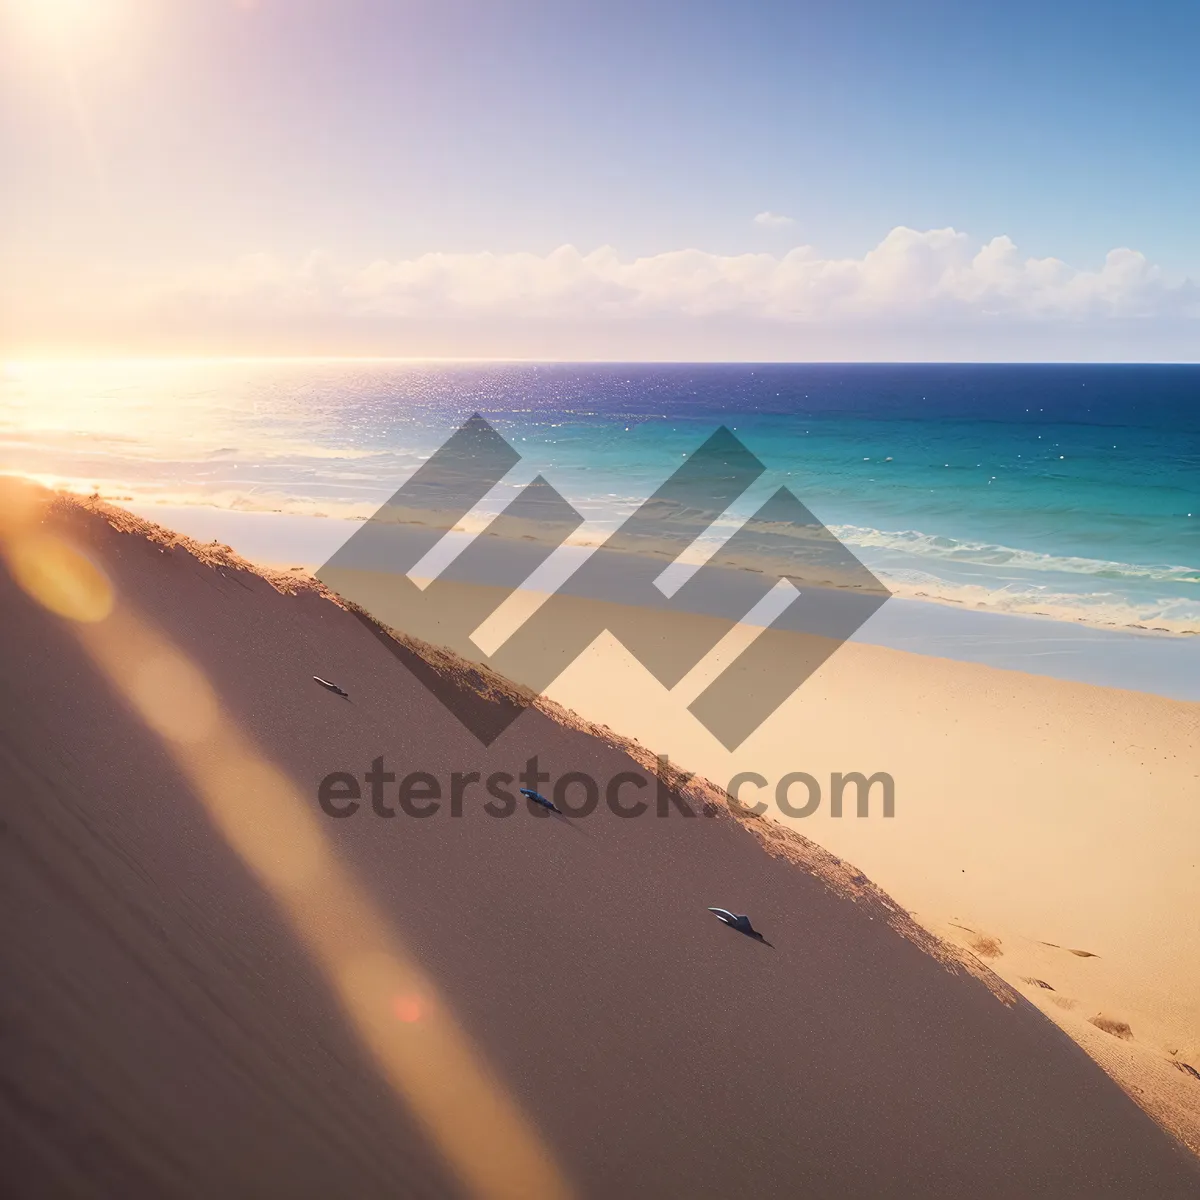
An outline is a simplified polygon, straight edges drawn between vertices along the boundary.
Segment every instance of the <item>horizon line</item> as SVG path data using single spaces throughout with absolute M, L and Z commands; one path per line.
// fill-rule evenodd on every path
M 0 359 L 0 369 L 63 366 L 264 365 L 365 363 L 380 364 L 502 364 L 648 366 L 663 365 L 701 366 L 1117 366 L 1199 366 L 1200 359 L 877 359 L 790 359 L 756 358 L 701 359 L 689 358 L 620 358 L 399 355 L 182 355 L 115 355 L 111 356 L 7 357 Z

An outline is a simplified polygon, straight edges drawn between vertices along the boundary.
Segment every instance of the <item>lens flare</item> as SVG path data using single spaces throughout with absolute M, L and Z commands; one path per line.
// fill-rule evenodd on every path
M 86 653 L 161 740 L 220 833 L 271 894 L 330 983 L 352 1028 L 473 1200 L 571 1200 L 575 1193 L 530 1119 L 456 1019 L 433 980 L 335 850 L 304 794 L 224 709 L 218 692 L 202 668 L 123 597 L 108 621 L 72 627 Z
M 218 717 L 218 708 L 216 698 L 205 677 L 184 656 L 164 653 L 157 655 L 138 665 L 132 677 L 133 699 L 139 711 L 150 726 L 165 737 L 182 742 L 200 742 L 210 734 Z
M 49 533 L 31 532 L 8 540 L 4 550 L 12 574 L 24 591 L 50 611 L 65 618 L 82 623 L 94 623 L 106 619 L 112 611 L 114 599 L 113 589 L 105 573 L 84 554 L 63 538 Z

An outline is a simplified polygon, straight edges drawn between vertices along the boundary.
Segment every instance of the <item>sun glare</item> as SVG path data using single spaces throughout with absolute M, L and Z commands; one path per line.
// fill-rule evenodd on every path
M 14 26 L 27 44 L 39 44 L 46 49 L 75 54 L 95 49 L 123 38 L 130 29 L 134 6 L 133 0 L 0 0 L 7 24 Z

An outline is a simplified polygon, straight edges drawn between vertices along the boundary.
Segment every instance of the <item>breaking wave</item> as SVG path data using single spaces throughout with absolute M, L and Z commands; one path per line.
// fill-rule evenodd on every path
M 989 567 L 1005 567 L 1025 571 L 1081 575 L 1114 581 L 1135 580 L 1165 583 L 1200 584 L 1200 567 L 1133 564 L 1082 557 L 1051 555 L 982 542 L 963 541 L 913 530 L 891 532 L 854 526 L 832 526 L 832 531 L 850 548 L 890 551 L 949 562 Z

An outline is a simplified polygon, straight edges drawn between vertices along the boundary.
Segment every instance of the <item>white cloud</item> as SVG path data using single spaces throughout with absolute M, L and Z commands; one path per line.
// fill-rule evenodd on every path
M 948 317 L 1063 319 L 1199 315 L 1197 290 L 1188 283 L 1171 285 L 1139 252 L 1123 248 L 1110 251 L 1099 269 L 1074 268 L 1055 258 L 1022 258 L 1012 240 L 1001 235 L 978 247 L 955 229 L 918 231 L 898 226 L 862 258 L 822 258 L 810 247 L 799 247 L 779 256 L 755 253 L 727 256 L 691 249 L 626 259 L 610 246 L 585 253 L 567 244 L 543 256 L 530 253 L 431 253 L 408 259 L 345 265 L 318 253 L 294 264 L 262 254 L 149 282 L 143 299 L 156 303 L 182 303 L 247 311 L 327 312 L 392 318 L 496 315 L 548 319 L 563 317 L 734 316 L 788 323 Z
M 757 214 L 753 219 L 754 223 L 764 228 L 781 228 L 790 226 L 794 224 L 794 219 L 788 216 L 774 213 L 768 210 Z
M 898 226 L 862 257 L 830 258 L 804 246 L 784 254 L 720 255 L 690 248 L 630 259 L 608 246 L 585 252 L 569 245 L 544 253 L 439 253 L 353 264 L 317 252 L 295 262 L 264 254 L 158 275 L 32 280 L 5 305 L 27 325 L 64 333 L 119 329 L 128 342 L 141 335 L 206 347 L 216 339 L 239 344 L 361 349 L 437 353 L 596 357 L 744 356 L 987 357 L 1195 357 L 1200 337 L 1200 290 L 1189 281 L 1173 282 L 1134 249 L 1114 248 L 1096 268 L 1073 267 L 1058 259 L 1023 257 L 1008 236 L 979 243 L 951 228 L 920 231 Z

